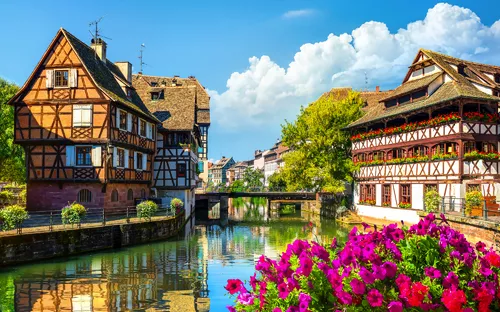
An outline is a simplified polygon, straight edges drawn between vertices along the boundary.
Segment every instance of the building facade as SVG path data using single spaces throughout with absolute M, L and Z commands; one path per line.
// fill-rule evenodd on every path
M 210 124 L 209 97 L 206 91 L 194 77 L 187 78 L 150 76 L 139 74 L 133 76 L 133 85 L 137 90 L 138 94 L 148 108 L 158 119 L 161 123 L 158 128 L 156 154 L 154 160 L 154 172 L 153 181 L 158 197 L 162 198 L 162 204 L 169 205 L 171 198 L 179 198 L 184 201 L 188 217 L 193 210 L 195 203 L 195 194 L 194 190 L 197 186 L 200 172 L 208 172 L 207 150 L 208 146 L 208 128 Z
M 269 177 L 271 176 L 282 167 L 284 166 L 284 162 L 283 157 L 284 154 L 289 151 L 289 148 L 283 145 L 281 141 L 278 141 L 269 152 L 264 155 L 264 168 L 265 186 L 269 186 Z
M 27 191 L 27 210 L 59 210 L 68 203 L 79 202 L 90 208 L 96 207 L 109 209 L 133 206 L 135 199 L 148 197 L 152 181 L 153 157 L 155 150 L 155 138 L 158 119 L 150 113 L 133 88 L 131 76 L 132 66 L 127 62 L 112 63 L 106 57 L 107 45 L 100 37 L 89 46 L 62 28 L 58 32 L 25 84 L 9 102 L 15 108 L 15 143 L 23 146 L 26 154 Z
M 352 133 L 352 150 L 353 160 L 360 168 L 355 177 L 354 203 L 361 209 L 377 206 L 423 209 L 423 198 L 427 190 L 436 189 L 442 197 L 463 198 L 468 190 L 480 190 L 484 196 L 499 196 L 500 166 L 498 158 L 500 127 L 498 112 L 500 85 L 500 67 L 476 63 L 447 56 L 443 54 L 421 49 L 416 56 L 400 86 L 375 103 L 367 106 L 365 115 L 348 127 Z
M 212 177 L 213 184 L 216 186 L 219 185 L 224 185 L 228 182 L 227 177 L 227 170 L 231 168 L 235 163 L 235 162 L 232 157 L 227 158 L 223 156 L 220 160 L 213 164 L 212 168 L 210 169 Z

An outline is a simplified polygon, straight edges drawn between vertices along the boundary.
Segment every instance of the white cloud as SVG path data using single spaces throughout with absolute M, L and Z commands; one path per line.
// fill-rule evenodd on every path
M 500 58 L 496 52 L 500 49 L 500 19 L 490 27 L 483 24 L 475 13 L 468 9 L 443 3 L 439 3 L 428 11 L 424 19 L 409 24 L 395 33 L 391 33 L 384 23 L 372 21 L 363 24 L 349 34 L 330 34 L 325 41 L 303 44 L 295 55 L 293 61 L 285 68 L 279 66 L 268 56 L 254 57 L 249 58 L 249 66 L 245 71 L 232 73 L 227 82 L 227 90 L 221 93 L 211 90 L 213 120 L 223 127 L 230 128 L 254 127 L 259 125 L 278 124 L 285 118 L 293 118 L 298 112 L 299 107 L 315 99 L 322 93 L 339 86 L 365 87 L 365 72 L 368 78 L 370 89 L 377 85 L 391 87 L 401 81 L 410 63 L 420 47 L 438 51 L 458 57 L 500 65 Z
M 292 10 L 285 12 L 282 16 L 283 18 L 288 19 L 296 18 L 300 17 L 309 16 L 313 14 L 314 14 L 315 11 L 311 9 L 302 9 L 300 10 Z

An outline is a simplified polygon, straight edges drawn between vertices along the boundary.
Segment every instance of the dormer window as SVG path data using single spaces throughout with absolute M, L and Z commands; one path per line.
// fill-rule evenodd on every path
M 159 92 L 151 92 L 151 100 L 156 101 L 154 100 L 159 100 L 164 99 L 164 95 L 163 91 Z
M 157 82 L 151 82 L 151 87 L 157 87 L 158 83 L 157 85 Z
M 463 64 L 459 64 L 457 67 L 458 73 L 465 76 L 465 65 Z
M 500 73 L 499 75 L 498 73 L 494 75 L 494 79 L 495 83 L 496 83 L 500 84 Z
M 57 87 L 68 87 L 69 75 L 68 70 L 55 70 L 54 73 L 55 80 L 54 81 L 54 86 Z
M 130 100 L 132 97 L 132 92 L 130 88 L 126 88 L 126 94 L 128 99 Z

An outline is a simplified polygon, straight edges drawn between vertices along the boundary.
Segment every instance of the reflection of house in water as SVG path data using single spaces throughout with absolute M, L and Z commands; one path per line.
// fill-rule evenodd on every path
M 179 311 L 208 311 L 209 301 L 198 299 L 208 294 L 206 268 L 196 259 L 209 251 L 198 248 L 197 242 L 187 240 L 187 245 L 183 242 L 136 247 L 122 252 L 86 257 L 76 261 L 58 264 L 28 267 L 15 282 L 16 292 L 14 302 L 16 311 L 126 311 L 138 309 L 151 309 L 148 311 L 173 311 L 177 308 L 183 308 Z M 180 291 L 190 291 L 193 303 L 192 309 L 177 301 L 178 297 L 169 295 L 172 290 L 174 294 Z M 195 305 L 200 307 L 195 310 Z

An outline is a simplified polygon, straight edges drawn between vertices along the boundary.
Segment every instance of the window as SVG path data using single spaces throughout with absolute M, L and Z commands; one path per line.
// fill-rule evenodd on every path
M 494 80 L 496 83 L 500 83 L 500 74 L 495 74 L 494 76 Z
M 178 163 L 177 166 L 177 177 L 186 177 L 186 164 L 180 163 Z
M 169 133 L 165 135 L 165 139 L 167 147 L 168 146 L 179 146 L 179 144 L 185 144 L 189 143 L 189 137 L 187 133 L 181 132 L 169 132 Z
M 143 166 L 143 154 L 141 153 L 137 153 L 136 156 L 136 169 L 142 169 L 140 170 L 144 169 Z
M 432 155 L 441 154 L 448 154 L 457 153 L 458 147 L 459 146 L 455 143 L 451 142 L 445 142 L 447 143 L 442 143 L 435 145 L 432 149 Z
M 57 87 L 68 87 L 68 81 L 69 75 L 68 70 L 55 70 L 54 73 L 55 71 L 54 77 L 55 75 L 54 86 Z
M 400 189 L 401 203 L 411 203 L 411 185 L 407 184 L 402 184 L 401 186 L 400 184 Z
M 111 197 L 111 201 L 114 202 L 118 202 L 118 192 L 115 188 L 112 192 Z
M 127 193 L 127 200 L 133 200 L 133 190 L 131 189 L 129 189 Z
M 376 199 L 375 186 L 374 184 L 371 184 L 367 186 L 367 199 L 370 200 L 374 200 Z
M 123 130 L 127 130 L 127 112 L 123 110 L 120 109 L 119 114 L 119 129 Z
M 151 82 L 151 87 L 155 87 L 159 84 L 157 82 Z
M 139 135 L 143 137 L 146 137 L 146 122 L 144 120 L 140 119 L 138 119 L 139 125 Z
M 391 151 L 389 151 L 387 155 L 388 159 L 392 159 L 403 158 L 405 157 L 405 151 L 402 149 L 395 149 Z
M 91 166 L 92 164 L 92 147 L 88 146 L 84 147 L 76 147 L 76 157 L 77 155 L 76 164 L 78 166 Z
M 117 149 L 117 167 L 125 167 L 125 150 L 121 149 Z
M 151 100 L 158 100 L 159 98 L 159 92 L 151 92 Z
M 458 72 L 458 73 L 465 76 L 465 66 L 464 64 L 460 64 L 457 66 Z
M 92 193 L 87 189 L 83 189 L 78 192 L 77 202 L 82 203 L 90 203 L 92 200 Z
M 391 186 L 389 185 L 383 185 L 383 192 L 382 205 L 385 206 L 391 206 Z
M 92 104 L 87 104 L 89 105 L 73 105 L 73 127 L 91 127 L 92 125 Z
M 420 156 L 424 156 L 428 154 L 428 147 L 424 146 L 416 146 L 410 150 L 411 156 L 417 157 Z
M 126 88 L 126 90 L 127 98 L 130 99 L 132 98 L 132 92 L 130 88 Z
M 464 151 L 465 153 L 469 153 L 476 150 L 476 142 L 468 141 L 466 142 L 464 142 Z
M 375 160 L 384 160 L 384 152 L 373 152 L 368 155 L 368 160 L 372 161 Z

